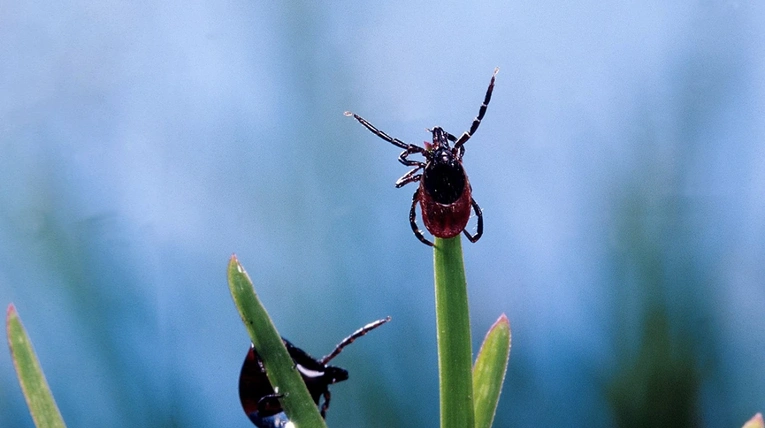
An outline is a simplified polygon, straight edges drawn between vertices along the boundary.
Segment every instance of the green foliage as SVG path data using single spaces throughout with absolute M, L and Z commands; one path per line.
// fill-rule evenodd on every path
M 462 256 L 460 236 L 450 239 L 437 238 L 434 250 L 434 264 L 442 428 L 489 428 L 492 424 L 507 366 L 510 348 L 510 326 L 504 313 L 488 332 L 473 369 L 471 337 L 466 282 Z M 233 255 L 228 266 L 228 283 L 231 294 L 252 341 L 264 363 L 267 375 L 276 392 L 282 394 L 281 403 L 287 415 L 294 424 L 303 428 L 327 428 L 271 319 L 259 300 L 249 276 Z M 56 428 L 65 426 L 20 319 L 14 307 L 9 305 L 7 319 L 7 333 L 12 356 L 22 389 L 37 427 Z
M 448 239 L 436 238 L 434 250 L 434 265 L 436 312 L 440 391 L 440 419 L 442 428 L 472 428 L 474 424 L 473 390 L 472 383 L 472 349 L 469 314 L 466 281 L 463 263 L 460 236 Z
M 511 334 L 509 321 L 503 313 L 490 329 L 483 342 L 473 369 L 473 383 L 475 418 L 475 428 L 490 428 L 494 418 L 507 368 L 511 343 Z
M 609 398 L 615 411 L 616 423 L 619 428 L 658 427 L 696 427 L 698 419 L 696 404 L 700 381 L 700 376 L 691 352 L 672 337 L 668 317 L 663 306 L 657 305 L 650 310 L 644 325 L 644 329 L 639 348 L 633 358 L 620 368 L 609 389 Z
M 39 428 L 53 428 L 66 427 L 51 392 L 34 351 L 32 344 L 22 324 L 19 316 L 13 304 L 9 304 L 6 322 L 8 340 L 12 358 L 22 390 L 28 405 L 30 412 L 35 424 Z
M 466 278 L 464 268 L 460 236 L 448 239 L 436 238 L 434 250 L 434 266 L 440 391 L 440 415 L 442 428 L 489 428 L 492 424 L 507 366 L 510 349 L 510 326 L 503 314 L 490 330 L 483 343 L 474 370 L 472 366 L 472 348 Z
M 231 256 L 228 268 L 228 281 L 231 294 L 241 317 L 249 333 L 251 340 L 263 362 L 270 382 L 276 392 L 285 395 L 280 400 L 286 414 L 295 425 L 304 428 L 326 428 L 325 423 L 307 389 L 270 317 L 256 295 L 252 282 L 244 269 L 239 263 L 235 256 Z

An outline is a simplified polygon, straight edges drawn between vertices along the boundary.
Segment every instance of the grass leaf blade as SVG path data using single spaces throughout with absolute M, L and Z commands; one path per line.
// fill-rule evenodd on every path
M 280 402 L 293 425 L 303 428 L 327 428 L 319 412 L 278 333 L 268 314 L 256 295 L 252 282 L 244 269 L 239 263 L 235 256 L 232 256 L 228 268 L 228 281 L 231 294 L 243 321 L 249 333 L 251 340 L 263 361 L 269 381 L 277 392 L 284 395 Z
M 489 330 L 481 346 L 473 371 L 473 384 L 476 428 L 490 428 L 493 422 L 507 368 L 511 344 L 511 332 L 509 322 L 506 316 L 502 314 Z
M 12 359 L 14 364 L 21 387 L 35 425 L 39 428 L 53 428 L 66 427 L 53 397 L 30 340 L 22 324 L 19 316 L 13 304 L 10 304 L 7 311 L 6 323 L 8 340 Z

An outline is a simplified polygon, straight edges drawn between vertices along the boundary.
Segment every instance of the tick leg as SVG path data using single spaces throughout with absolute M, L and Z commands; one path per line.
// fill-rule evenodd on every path
M 278 413 L 281 409 L 281 404 L 278 400 L 284 396 L 284 394 L 268 394 L 263 397 L 258 401 L 257 406 L 259 413 Z
M 429 246 L 433 246 L 434 244 L 426 239 L 422 233 L 419 229 L 416 223 L 416 213 L 415 209 L 418 201 L 419 187 L 418 190 L 414 192 L 409 218 L 411 227 L 414 233 L 419 240 L 423 243 Z
M 464 145 L 455 148 L 456 152 L 455 157 L 456 155 L 457 160 L 461 161 L 464 155 L 465 149 Z
M 419 166 L 418 167 L 410 171 L 396 181 L 396 188 L 399 188 L 411 182 L 419 181 L 423 174 L 414 174 L 423 167 Z
M 396 138 L 390 136 L 384 132 L 378 129 L 370 123 L 365 119 L 354 113 L 347 111 L 343 115 L 354 118 L 374 134 L 388 142 L 408 151 L 412 145 L 406 143 Z
M 477 116 L 474 120 L 469 131 L 462 134 L 456 142 L 455 144 L 455 148 L 460 149 L 463 144 L 467 142 L 472 135 L 476 132 L 486 112 L 494 87 L 495 77 L 499 70 L 499 68 L 495 68 L 483 102 L 480 108 Z
M 319 360 L 321 365 L 326 365 L 343 350 L 343 348 L 352 343 L 358 338 L 365 335 L 370 331 L 391 320 L 391 316 L 370 323 L 357 330 L 340 342 L 331 353 Z
M 482 212 L 480 208 L 473 198 L 471 198 L 471 205 L 476 213 L 477 219 L 477 228 L 476 233 L 473 237 L 466 229 L 462 231 L 468 239 L 473 243 L 477 242 L 481 237 L 483 233 L 483 221 Z
M 321 407 L 320 412 L 321 415 L 323 419 L 326 419 L 326 413 L 329 408 L 331 395 L 328 389 L 323 393 L 324 400 Z
M 426 150 L 418 146 L 414 145 L 408 145 L 410 146 L 399 155 L 399 161 L 403 164 L 407 166 L 415 166 L 424 167 L 426 163 L 419 161 L 415 161 L 407 159 L 410 154 L 417 153 L 421 154 L 427 158 L 428 154 Z

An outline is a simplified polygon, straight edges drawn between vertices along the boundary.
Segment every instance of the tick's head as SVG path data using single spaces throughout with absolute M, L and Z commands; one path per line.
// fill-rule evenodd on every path
M 458 162 L 457 155 L 457 151 L 449 146 L 449 141 L 448 134 L 441 127 L 436 127 L 432 129 L 432 144 L 426 144 L 429 154 L 427 157 L 430 165 L 453 165 Z
M 348 380 L 348 372 L 344 369 L 333 366 L 328 366 L 316 367 L 316 369 L 309 369 L 298 363 L 295 367 L 300 373 L 305 384 L 316 404 L 319 404 L 320 397 L 328 392 L 329 385 L 343 381 Z
M 334 366 L 326 366 L 324 377 L 326 381 L 330 384 L 341 382 L 347 380 L 349 377 L 348 371 L 342 368 Z
M 300 373 L 306 383 L 318 383 L 327 385 L 337 383 L 348 379 L 348 374 L 347 370 L 334 366 L 325 366 L 319 370 L 308 368 L 297 362 L 296 368 Z
M 432 132 L 432 142 L 430 145 L 429 150 L 436 152 L 440 149 L 449 149 L 449 141 L 447 137 L 447 133 L 440 127 L 434 127 L 431 132 Z

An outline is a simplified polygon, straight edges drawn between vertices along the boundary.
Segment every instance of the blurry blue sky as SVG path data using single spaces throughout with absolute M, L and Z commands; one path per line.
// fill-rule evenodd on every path
M 392 183 L 408 170 L 396 161 L 398 151 L 341 114 L 351 109 L 395 137 L 418 144 L 430 137 L 424 128 L 438 125 L 457 135 L 467 129 L 476 113 L 494 67 L 500 66 L 494 97 L 479 131 L 466 146 L 465 166 L 485 217 L 485 235 L 477 244 L 464 243 L 476 349 L 489 325 L 504 311 L 513 326 L 513 351 L 495 427 L 567 422 L 567 426 L 612 426 L 616 419 L 605 390 L 638 346 L 645 308 L 653 301 L 666 302 L 677 343 L 689 343 L 703 379 L 697 405 L 702 426 L 737 426 L 765 406 L 765 215 L 765 5 L 754 1 L 604 2 L 515 2 L 269 3 L 250 1 L 135 2 L 66 0 L 55 3 L 3 0 L 0 13 L 0 302 L 14 302 L 33 340 L 63 414 L 70 426 L 250 426 L 237 401 L 236 383 L 249 341 L 229 296 L 224 273 L 229 256 L 235 252 L 249 272 L 281 333 L 314 355 L 323 355 L 342 337 L 369 321 L 391 314 L 394 321 L 348 348 L 335 362 L 351 371 L 350 381 L 334 386 L 330 426 L 435 426 L 438 413 L 431 251 L 412 236 L 407 217 L 413 185 L 396 190 Z M 32 426 L 7 353 L 0 351 L 0 426 Z

